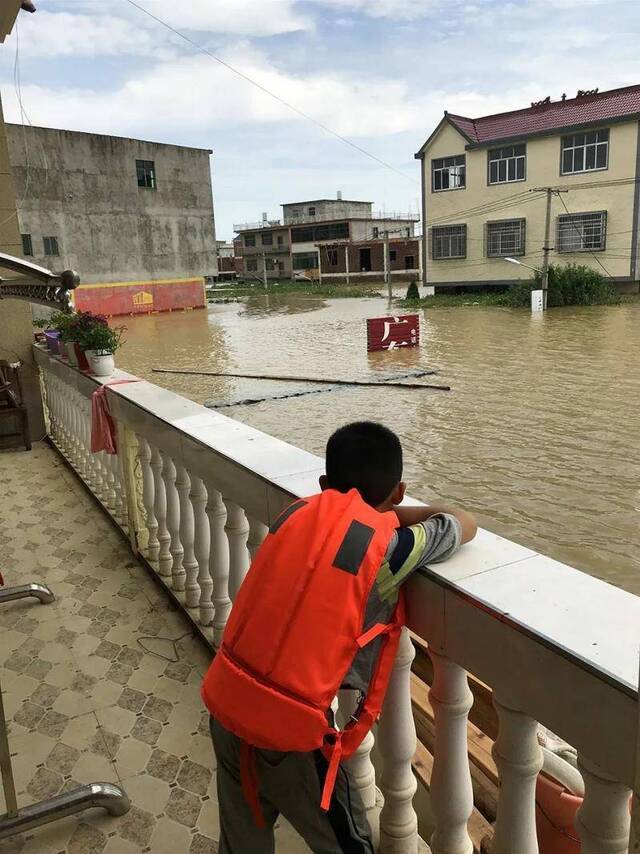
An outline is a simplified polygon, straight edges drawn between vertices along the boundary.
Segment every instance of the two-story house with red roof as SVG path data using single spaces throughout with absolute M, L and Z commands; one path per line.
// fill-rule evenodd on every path
M 609 91 L 579 91 L 576 97 L 552 101 L 549 97 L 527 108 L 473 119 L 445 112 L 444 117 L 416 155 L 422 164 L 423 244 L 423 283 L 438 286 L 504 284 L 533 275 L 528 267 L 538 268 L 542 265 L 548 187 L 555 188 L 551 198 L 550 261 L 557 264 L 576 263 L 591 266 L 626 290 L 638 290 L 640 271 L 638 243 L 640 194 L 640 84 Z M 511 257 L 527 267 L 504 262 Z

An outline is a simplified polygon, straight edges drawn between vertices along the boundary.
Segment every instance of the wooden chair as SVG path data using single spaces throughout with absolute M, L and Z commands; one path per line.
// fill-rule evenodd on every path
M 27 450 L 31 450 L 31 443 L 27 410 L 24 401 L 20 377 L 21 362 L 9 362 L 5 360 L 0 360 L 0 419 L 13 418 L 19 425 L 18 432 L 8 433 L 0 432 L 0 442 L 4 443 L 6 437 L 20 437 L 21 441 L 13 444 L 24 444 Z

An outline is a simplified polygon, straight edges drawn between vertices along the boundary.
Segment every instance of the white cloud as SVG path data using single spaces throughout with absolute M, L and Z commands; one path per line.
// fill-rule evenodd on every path
M 270 96 L 207 57 L 199 55 L 179 58 L 157 64 L 110 92 L 102 92 L 76 87 L 49 89 L 45 84 L 22 85 L 23 100 L 32 123 L 100 132 L 159 135 L 166 140 L 172 126 L 195 129 L 262 122 L 302 121 L 301 117 Z M 412 96 L 405 81 L 371 77 L 348 78 L 331 71 L 322 71 L 297 76 L 279 68 L 248 44 L 238 44 L 222 56 L 243 73 L 291 104 L 342 134 L 355 136 L 382 135 L 423 128 L 438 94 Z M 13 91 L 7 88 L 5 95 L 5 109 L 8 119 L 17 120 L 18 112 Z
M 174 54 L 186 44 L 159 23 L 132 6 L 120 5 L 123 15 L 96 14 L 99 5 L 87 6 L 80 2 L 73 12 L 38 10 L 35 14 L 21 15 L 19 21 L 21 55 L 36 57 L 136 55 L 146 57 L 165 58 Z M 228 34 L 234 36 L 263 37 L 312 28 L 312 21 L 296 11 L 294 0 L 197 0 L 180 4 L 172 0 L 142 0 L 140 5 L 179 31 L 195 30 L 213 34 Z M 16 37 L 15 33 L 7 40 L 7 46 L 13 47 Z
M 175 0 L 136 0 L 141 6 L 179 30 L 191 29 L 215 33 L 226 33 L 238 35 L 269 36 L 282 33 L 308 29 L 312 26 L 311 21 L 297 10 L 295 0 L 190 0 L 180 3 Z M 143 14 L 135 10 L 137 15 Z
M 107 15 L 91 15 L 80 13 L 38 11 L 34 14 L 21 16 L 19 20 L 19 40 L 21 56 L 50 58 L 57 57 L 109 56 L 127 54 L 160 58 L 174 54 L 175 50 L 169 48 L 163 34 L 161 39 L 147 27 L 136 27 L 129 19 Z M 15 32 L 7 41 L 7 47 L 14 47 L 16 38 Z

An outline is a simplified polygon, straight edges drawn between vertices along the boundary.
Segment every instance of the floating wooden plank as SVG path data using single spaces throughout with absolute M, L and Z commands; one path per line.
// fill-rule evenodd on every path
M 270 380 L 284 382 L 308 382 L 328 385 L 366 387 L 390 387 L 412 389 L 418 389 L 450 391 L 452 387 L 445 385 L 419 383 L 384 381 L 371 381 L 332 379 L 316 377 L 284 376 L 208 371 L 193 369 L 152 368 L 153 372 L 174 374 L 265 380 Z

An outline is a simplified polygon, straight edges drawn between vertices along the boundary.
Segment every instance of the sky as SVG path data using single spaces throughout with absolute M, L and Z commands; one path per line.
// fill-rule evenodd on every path
M 413 157 L 447 110 L 474 117 L 528 106 L 531 101 L 597 87 L 601 90 L 640 82 L 640 52 L 637 48 L 640 5 L 634 0 L 321 0 L 137 0 L 135 2 L 244 75 L 393 168 L 385 167 L 293 111 L 145 14 L 130 0 L 35 0 L 36 14 L 20 13 L 18 26 L 0 49 L 0 89 L 7 121 L 20 121 L 19 91 L 25 117 L 34 125 L 111 134 L 211 149 L 217 239 L 232 239 L 234 223 L 259 220 L 263 211 L 277 219 L 281 202 L 334 197 L 339 189 L 345 198 L 372 200 L 375 210 L 419 212 L 419 163 Z M 20 86 L 16 86 L 16 53 Z

